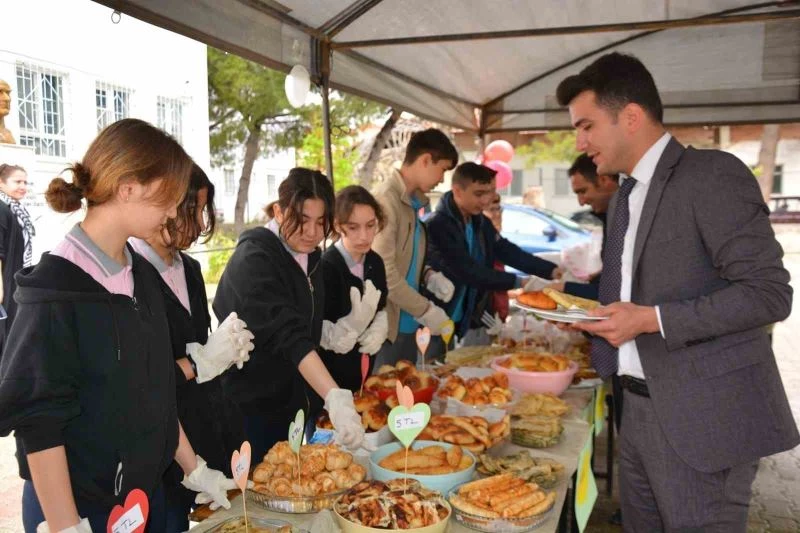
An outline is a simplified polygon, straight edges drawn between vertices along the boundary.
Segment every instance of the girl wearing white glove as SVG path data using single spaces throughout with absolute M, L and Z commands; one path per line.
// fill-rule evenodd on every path
M 278 441 L 286 440 L 288 428 L 298 409 L 305 409 L 307 420 L 313 420 L 322 407 L 322 398 L 329 403 L 331 420 L 349 429 L 336 436 L 344 446 L 359 447 L 363 438 L 363 428 L 353 426 L 355 410 L 337 391 L 339 387 L 324 365 L 317 351 L 322 336 L 325 307 L 325 290 L 319 245 L 330 232 L 333 225 L 334 194 L 329 180 L 320 172 L 295 167 L 278 188 L 278 202 L 274 206 L 274 218 L 266 226 L 244 231 L 220 281 L 212 308 L 221 320 L 234 310 L 253 333 L 255 348 L 248 363 L 240 370 L 226 372 L 222 377 L 223 388 L 236 402 L 244 418 L 246 435 L 251 444 L 253 457 L 260 458 Z M 356 299 L 360 308 L 363 301 Z
M 242 425 L 236 421 L 235 406 L 223 394 L 221 382 L 216 377 L 232 366 L 243 366 L 249 358 L 253 335 L 247 329 L 245 323 L 232 313 L 209 335 L 211 324 L 204 281 L 199 263 L 184 252 L 200 238 L 207 242 L 215 231 L 214 186 L 200 167 L 194 164 L 187 193 L 177 210 L 177 217 L 170 220 L 164 230 L 156 233 L 146 240 L 134 238 L 129 241 L 134 249 L 156 268 L 161 276 L 161 287 L 164 297 L 176 370 L 178 417 L 188 438 L 195 450 L 217 474 L 230 476 L 230 459 L 232 451 L 238 448 L 245 439 Z M 173 463 L 164 478 L 168 509 L 167 531 L 185 531 L 189 529 L 188 513 L 198 494 L 181 485 L 183 472 L 177 463 Z
M 176 457 L 188 475 L 197 469 L 197 459 L 186 437 L 181 439 L 175 395 L 175 369 L 169 340 L 170 334 L 158 273 L 125 243 L 131 237 L 148 238 L 164 226 L 185 194 L 192 169 L 192 160 L 171 136 L 139 119 L 123 119 L 104 129 L 92 143 L 82 161 L 71 166 L 71 184 L 59 177 L 51 182 L 45 198 L 58 213 L 80 210 L 84 197 L 89 205 L 84 220 L 35 266 L 18 272 L 18 314 L 10 331 L 0 367 L 0 436 L 15 431 L 19 471 L 23 480 L 23 522 L 26 532 L 34 532 L 44 520 L 49 531 L 105 532 L 109 513 L 134 487 L 145 491 L 150 502 L 149 531 L 164 531 L 166 526 L 163 475 Z M 214 482 L 203 481 L 203 490 L 216 494 L 219 503 L 224 505 Z
M 382 347 L 388 332 L 388 324 L 385 311 L 387 289 L 384 265 L 379 255 L 370 248 L 377 233 L 382 229 L 384 221 L 383 212 L 374 197 L 362 186 L 348 186 L 337 193 L 334 225 L 338 238 L 334 244 L 325 251 L 322 258 L 325 287 L 325 320 L 336 329 L 344 330 L 352 312 L 350 292 L 367 297 L 373 287 L 378 290 L 379 298 L 378 305 L 371 309 L 362 327 L 351 337 L 342 334 L 335 337 L 348 342 L 326 344 L 324 335 L 320 355 L 332 376 L 342 388 L 357 391 L 361 384 L 361 354 L 374 355 Z M 370 374 L 375 360 L 370 357 Z

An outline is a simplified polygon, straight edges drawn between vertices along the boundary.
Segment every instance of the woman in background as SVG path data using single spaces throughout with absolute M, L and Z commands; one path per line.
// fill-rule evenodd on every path
M 5 321 L 0 322 L 0 355 L 2 351 L 6 332 L 10 330 L 16 311 L 17 305 L 13 297 L 16 286 L 14 274 L 24 267 L 31 266 L 33 262 L 32 251 L 32 240 L 36 233 L 30 216 L 26 208 L 20 203 L 27 193 L 27 173 L 21 166 L 2 164 L 0 168 L 0 264 L 2 268 L 2 275 L 0 279 L 0 300 L 7 316 Z

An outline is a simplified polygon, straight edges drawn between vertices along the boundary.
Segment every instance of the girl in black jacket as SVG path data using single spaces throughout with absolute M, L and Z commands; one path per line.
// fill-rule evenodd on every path
M 366 281 L 371 281 L 382 294 L 375 317 L 370 317 L 370 324 L 354 342 L 340 335 L 331 349 L 324 349 L 319 352 L 332 376 L 341 387 L 354 391 L 359 390 L 361 383 L 361 354 L 374 355 L 382 346 L 388 334 L 388 323 L 385 308 L 387 290 L 385 269 L 382 258 L 371 249 L 373 240 L 384 224 L 383 212 L 374 197 L 363 187 L 354 185 L 344 188 L 337 194 L 334 224 L 339 237 L 333 246 L 326 250 L 322 258 L 325 287 L 325 320 L 336 323 L 351 312 L 349 293 L 353 287 L 363 291 Z M 370 357 L 369 374 L 375 361 Z
M 214 379 L 219 371 L 203 367 L 204 359 L 193 360 L 192 354 L 203 347 L 215 342 L 220 345 L 223 365 L 222 371 L 235 363 L 241 349 L 252 350 L 252 335 L 241 320 L 231 316 L 226 320 L 237 325 L 235 333 L 229 334 L 220 327 L 208 338 L 211 325 L 206 292 L 199 262 L 183 252 L 202 237 L 208 242 L 215 229 L 214 186 L 201 168 L 194 164 L 187 193 L 178 208 L 177 218 L 169 220 L 164 231 L 158 232 L 146 240 L 131 238 L 132 247 L 157 269 L 161 276 L 161 289 L 164 296 L 176 369 L 178 415 L 186 434 L 196 451 L 205 458 L 209 466 L 230 475 L 231 454 L 245 439 L 241 422 L 234 419 L 234 410 L 223 394 L 220 380 Z M 167 502 L 167 532 L 185 531 L 189 529 L 188 514 L 197 494 L 180 485 L 183 475 L 178 464 L 173 461 L 164 479 Z
M 350 391 L 341 389 L 325 367 L 317 351 L 323 332 L 330 333 L 330 323 L 323 325 L 325 295 L 319 245 L 332 229 L 334 194 L 329 180 L 320 172 L 295 167 L 279 187 L 279 199 L 274 208 L 274 219 L 264 227 L 254 228 L 242 234 L 221 278 L 213 304 L 214 313 L 220 318 L 235 310 L 255 335 L 255 348 L 250 361 L 240 372 L 232 369 L 222 376 L 224 389 L 231 394 L 244 415 L 246 436 L 252 445 L 252 457 L 262 457 L 274 443 L 287 438 L 288 427 L 298 409 L 304 409 L 308 421 L 321 407 L 321 397 L 337 431 L 337 440 L 346 446 L 358 447 L 363 439 L 363 430 Z M 369 297 L 355 299 L 355 307 L 346 320 L 359 324 L 363 321 L 362 315 L 373 314 L 380 295 L 373 287 Z
M 0 368 L 0 436 L 15 431 L 20 475 L 26 480 L 23 495 L 23 520 L 26 532 L 33 533 L 44 518 L 50 530 L 83 533 L 104 531 L 112 506 L 122 503 L 133 488 L 143 489 L 150 500 L 149 531 L 164 531 L 164 498 L 161 483 L 165 470 L 175 458 L 188 475 L 184 483 L 213 495 L 216 502 L 229 505 L 224 491 L 234 483 L 196 457 L 177 420 L 174 365 L 169 342 L 169 331 L 157 271 L 126 245 L 127 238 L 150 236 L 176 214 L 176 206 L 186 189 L 193 163 L 178 143 L 167 134 L 140 120 L 124 119 L 104 129 L 90 146 L 82 162 L 72 165 L 73 183 L 53 179 L 46 194 L 49 206 L 60 212 L 76 211 L 85 197 L 88 205 L 86 216 L 51 253 L 44 255 L 38 265 L 17 273 L 18 320 L 13 324 Z

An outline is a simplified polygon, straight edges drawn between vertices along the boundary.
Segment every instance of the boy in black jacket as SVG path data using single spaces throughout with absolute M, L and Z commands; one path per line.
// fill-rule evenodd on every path
M 445 309 L 456 324 L 456 333 L 466 345 L 489 343 L 481 324 L 480 315 L 490 307 L 491 291 L 506 290 L 523 287 L 528 283 L 528 278 L 495 270 L 493 266 L 495 258 L 523 272 L 547 279 L 558 277 L 560 271 L 553 263 L 533 256 L 499 235 L 490 220 L 481 213 L 491 202 L 495 189 L 495 171 L 477 163 L 467 162 L 456 167 L 452 180 L 452 189 L 442 197 L 434 213 L 427 223 L 428 233 L 428 259 L 431 267 L 441 272 L 455 284 L 454 296 Z

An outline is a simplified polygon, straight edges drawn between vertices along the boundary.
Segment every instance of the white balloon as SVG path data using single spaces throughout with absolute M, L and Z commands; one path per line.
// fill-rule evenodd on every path
M 306 68 L 300 65 L 295 65 L 285 79 L 285 84 L 284 86 L 286 95 L 289 102 L 295 108 L 303 106 L 310 89 L 310 77 Z

